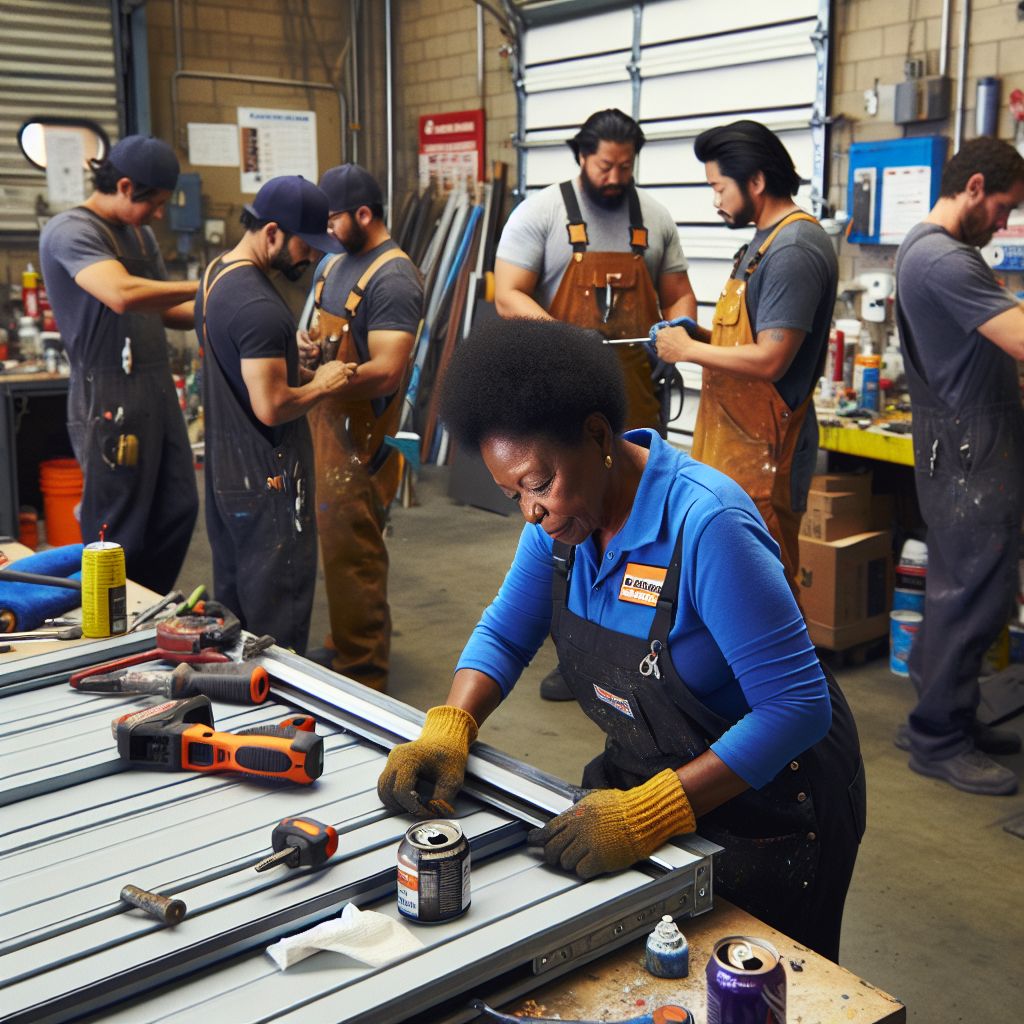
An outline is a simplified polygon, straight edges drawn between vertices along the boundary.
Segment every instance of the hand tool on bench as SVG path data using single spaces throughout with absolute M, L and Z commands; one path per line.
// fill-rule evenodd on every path
M 60 640 L 59 641 L 82 639 L 82 629 L 80 624 L 72 626 L 53 628 L 45 628 L 31 631 L 17 632 L 6 632 L 0 633 L 0 638 L 3 642 L 46 641 Z
M 12 569 L 0 569 L 0 582 L 6 581 L 11 582 L 23 582 L 38 585 L 49 586 L 81 591 L 81 581 L 76 579 L 46 575 Z
M 256 664 L 228 662 L 216 673 L 195 669 L 187 663 L 180 664 L 173 671 L 159 670 L 129 670 L 123 673 L 98 674 L 85 677 L 78 682 L 76 689 L 82 692 L 120 694 L 152 694 L 175 699 L 202 694 L 214 699 L 237 703 L 257 705 L 265 701 L 269 693 L 269 676 L 264 668 Z
M 132 906 L 143 910 L 164 923 L 171 925 L 175 925 L 183 919 L 187 911 L 186 905 L 182 900 L 170 898 L 145 890 L 133 885 L 126 885 L 121 889 L 120 896 L 121 900 Z
M 185 599 L 181 591 L 173 591 L 163 597 L 159 601 L 140 612 L 131 626 L 126 630 L 130 633 L 156 618 L 160 613 L 173 604 L 179 603 Z
M 191 770 L 203 772 L 233 771 L 266 778 L 277 778 L 303 784 L 312 783 L 323 772 L 323 739 L 314 732 L 292 727 L 263 727 L 259 733 L 247 732 L 232 733 L 215 730 L 210 699 L 203 694 L 125 713 L 112 721 L 112 730 L 120 757 L 129 765 L 148 769 L 170 771 Z
M 664 328 L 682 326 L 693 337 L 692 328 L 696 329 L 698 325 L 691 317 L 681 316 L 668 321 L 660 321 L 652 326 L 648 335 L 640 337 L 621 339 L 603 339 L 603 343 L 607 345 L 647 345 L 656 356 L 656 343 L 657 333 Z
M 304 867 L 318 867 L 326 862 L 338 849 L 338 836 L 335 828 L 308 817 L 283 818 L 274 828 L 272 835 L 272 847 L 275 852 L 254 865 L 257 872 L 262 872 L 278 864 L 291 868 Z
M 562 1024 L 600 1024 L 596 1021 L 565 1018 L 538 1017 L 515 1014 L 506 1014 L 495 1010 L 479 999 L 472 999 L 469 1006 L 479 1011 L 481 1019 L 498 1024 L 552 1024 L 558 1020 Z M 609 1024 L 693 1024 L 693 1017 L 687 1009 L 678 1005 L 666 1004 L 646 1014 L 608 1023 Z
M 188 663 L 227 662 L 232 660 L 218 648 L 230 646 L 238 639 L 241 630 L 238 618 L 221 604 L 209 600 L 204 607 L 205 614 L 192 614 L 172 617 L 157 624 L 156 631 L 157 648 L 96 665 L 72 674 L 69 680 L 71 687 L 77 688 L 82 680 L 90 676 L 116 673 L 142 663 L 159 660 L 175 664 Z

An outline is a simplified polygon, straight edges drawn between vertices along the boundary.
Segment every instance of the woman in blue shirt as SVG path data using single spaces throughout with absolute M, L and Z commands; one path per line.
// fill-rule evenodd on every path
M 446 705 L 429 710 L 420 740 L 394 748 L 377 787 L 384 804 L 396 811 L 422 816 L 449 813 L 478 727 L 510 691 L 551 630 L 565 677 L 583 710 L 606 732 L 606 749 L 584 771 L 583 786 L 591 792 L 530 837 L 548 860 L 585 878 L 631 866 L 673 836 L 697 830 L 726 848 L 716 865 L 716 887 L 744 909 L 828 957 L 837 959 L 842 910 L 864 824 L 865 787 L 856 729 L 842 693 L 817 660 L 773 542 L 753 503 L 731 479 L 675 450 L 651 430 L 620 434 L 626 403 L 618 362 L 593 333 L 557 321 L 503 320 L 477 329 L 448 366 L 442 416 L 459 443 L 478 448 L 497 485 L 517 503 L 527 523 L 506 580 L 474 631 L 459 661 Z M 423 803 L 415 791 L 419 779 L 434 783 L 433 799 Z

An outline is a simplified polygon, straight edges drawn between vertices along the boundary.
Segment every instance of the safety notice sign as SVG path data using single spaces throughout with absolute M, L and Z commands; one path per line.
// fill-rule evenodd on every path
M 484 179 L 484 110 L 477 109 L 464 111 L 424 115 L 419 118 L 419 175 L 421 187 L 427 187 L 431 177 L 448 187 Z

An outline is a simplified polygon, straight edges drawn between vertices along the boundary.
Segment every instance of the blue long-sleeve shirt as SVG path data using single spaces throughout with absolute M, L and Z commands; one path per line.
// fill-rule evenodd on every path
M 765 785 L 783 766 L 826 734 L 832 718 L 826 681 L 778 557 L 778 549 L 751 500 L 734 481 L 673 448 L 651 430 L 628 432 L 625 438 L 650 450 L 630 516 L 600 557 L 592 538 L 577 546 L 567 605 L 572 612 L 617 632 L 647 638 L 655 608 L 637 601 L 624 584 L 625 577 L 640 574 L 638 567 L 668 568 L 680 530 L 684 528 L 677 610 L 668 645 L 673 664 L 688 688 L 714 712 L 734 723 L 710 748 L 754 789 Z M 551 630 L 552 541 L 539 525 L 527 524 L 499 593 L 485 611 L 461 655 L 457 668 L 477 669 L 496 680 L 506 697 Z

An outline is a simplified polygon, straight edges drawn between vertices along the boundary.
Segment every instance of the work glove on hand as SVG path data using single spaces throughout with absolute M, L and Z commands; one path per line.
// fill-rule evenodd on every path
M 393 748 L 378 782 L 378 796 L 388 810 L 420 817 L 450 815 L 453 811 L 452 804 L 462 785 L 470 746 L 477 736 L 477 725 L 472 716 L 461 708 L 444 705 L 429 710 L 419 739 Z M 417 791 L 417 784 L 421 781 L 434 784 L 432 797 L 424 803 Z
M 696 826 L 694 814 L 679 778 L 672 769 L 666 769 L 641 785 L 628 790 L 603 789 L 594 791 L 539 829 L 532 830 L 527 838 L 530 845 L 542 845 L 545 862 L 574 872 L 583 879 L 623 869 L 648 856 L 673 836 L 695 831 Z

